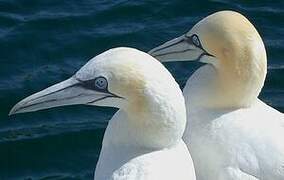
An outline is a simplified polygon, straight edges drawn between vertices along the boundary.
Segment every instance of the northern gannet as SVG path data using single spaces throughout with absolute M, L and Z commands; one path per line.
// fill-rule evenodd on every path
M 263 86 L 267 71 L 267 63 L 265 47 L 261 38 L 254 26 L 241 14 L 231 11 L 220 11 L 201 20 L 187 33 L 151 50 L 150 54 L 162 62 L 171 61 L 189 61 L 196 60 L 207 64 L 200 68 L 189 78 L 183 91 L 186 103 L 188 124 L 183 138 L 188 146 L 195 166 L 197 180 L 267 180 L 284 180 L 284 115 L 260 100 L 258 96 Z
M 70 78 L 32 95 L 21 101 L 12 108 L 10 114 L 28 112 L 60 106 L 79 104 L 116 107 L 120 110 L 113 116 L 108 125 L 103 139 L 102 148 L 96 168 L 95 179 L 100 180 L 105 180 L 109 179 L 118 180 L 159 180 L 157 179 L 170 180 L 176 179 L 183 180 L 195 180 L 195 175 L 192 160 L 182 137 L 186 124 L 186 111 L 185 104 L 182 92 L 172 76 L 158 61 L 146 53 L 130 48 L 116 48 L 107 51 L 93 58 L 74 75 Z

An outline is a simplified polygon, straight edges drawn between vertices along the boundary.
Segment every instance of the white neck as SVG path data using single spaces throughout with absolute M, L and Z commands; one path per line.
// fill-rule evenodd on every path
M 194 74 L 190 77 L 184 89 L 184 94 L 187 106 L 188 109 L 194 110 L 202 108 L 203 109 L 230 109 L 250 107 L 256 100 L 263 85 L 264 77 L 265 79 L 265 73 L 255 73 L 255 69 L 246 69 L 247 72 L 242 72 L 241 75 L 247 74 L 251 74 L 248 79 L 243 78 L 231 76 L 230 74 L 226 75 L 212 65 L 207 64 L 196 70 Z M 261 74 L 264 74 L 263 78 Z
M 186 120 L 186 112 L 184 99 L 181 91 L 173 93 L 178 87 L 171 87 L 167 89 L 157 89 L 161 87 L 154 85 L 157 91 L 152 88 L 147 88 L 152 90 L 143 92 L 144 96 L 143 104 L 136 107 L 134 106 L 140 103 L 134 102 L 129 104 L 128 107 L 125 107 L 117 112 L 108 125 L 107 130 L 105 137 L 106 143 L 115 143 L 122 146 L 132 146 L 153 149 L 160 149 L 167 148 L 174 145 L 180 141 L 185 128 Z M 107 134 L 111 134 L 108 138 Z M 165 88 L 162 85 L 161 88 Z
M 211 99 L 214 97 L 215 92 L 213 91 L 214 83 L 216 80 L 217 73 L 215 68 L 211 65 L 204 65 L 195 71 L 190 77 L 187 81 L 186 85 L 183 90 L 183 94 L 184 94 L 187 111 L 197 111 L 201 109 L 205 109 L 210 108 Z
M 96 171 L 97 171 L 96 176 L 97 179 L 102 179 L 109 178 L 108 175 L 118 168 L 122 166 L 124 163 L 129 161 L 134 158 L 154 151 L 158 151 L 166 148 L 165 143 L 173 142 L 174 143 L 180 143 L 184 129 L 183 126 L 182 131 L 179 136 L 175 138 L 175 134 L 169 134 L 161 132 L 161 128 L 157 128 L 155 133 L 153 127 L 150 122 L 148 129 L 145 128 L 146 123 L 144 127 L 138 128 L 129 122 L 133 121 L 135 119 L 129 119 L 128 113 L 121 109 L 118 110 L 110 121 L 105 132 L 102 148 L 99 161 L 98 160 Z M 166 127 L 164 131 L 167 131 Z
M 128 149 L 151 150 L 159 150 L 172 147 L 181 141 L 183 133 L 185 129 L 186 121 L 186 113 L 184 97 L 177 83 L 175 83 L 173 78 L 163 81 L 152 78 L 145 84 L 143 88 L 137 90 L 136 95 L 131 98 L 126 99 L 124 104 L 112 118 L 109 123 L 104 136 L 103 145 L 109 149 L 116 148 L 130 150 Z M 165 77 L 169 77 L 167 73 Z
M 109 123 L 104 137 L 104 145 L 117 147 L 122 146 L 124 147 L 141 149 L 156 150 L 167 148 L 174 145 L 180 141 L 183 133 L 185 124 L 174 123 L 175 119 L 171 121 L 167 121 L 163 119 L 150 119 L 148 115 L 148 119 L 138 119 L 138 114 L 134 120 L 133 117 L 123 110 L 119 110 L 112 119 Z M 139 123 L 136 122 L 139 121 Z

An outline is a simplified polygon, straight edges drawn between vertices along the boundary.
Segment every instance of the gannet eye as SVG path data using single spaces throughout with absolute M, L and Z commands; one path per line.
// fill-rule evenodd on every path
M 96 78 L 95 77 L 94 84 L 95 82 L 95 87 L 100 90 L 104 90 L 107 89 L 108 83 L 106 78 L 101 76 Z
M 201 45 L 201 44 L 197 35 L 195 34 L 194 33 L 191 37 L 192 41 L 195 46 L 200 47 Z
M 79 79 L 75 77 L 80 83 L 80 85 L 87 89 L 100 91 L 105 92 L 107 92 L 108 86 L 108 82 L 106 78 L 102 76 L 98 76 L 100 77 L 97 77 L 93 79 L 88 80 L 84 80 L 84 81 Z

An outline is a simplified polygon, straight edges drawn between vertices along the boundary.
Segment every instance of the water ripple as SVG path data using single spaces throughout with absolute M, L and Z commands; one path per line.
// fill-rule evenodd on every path
M 3 143 L 7 142 L 20 141 L 24 140 L 42 138 L 48 136 L 52 136 L 60 134 L 75 132 L 79 132 L 87 130 L 91 130 L 102 129 L 106 127 L 107 122 L 87 122 L 82 121 L 82 122 L 65 123 L 61 123 L 47 124 L 35 126 L 10 128 L 2 129 L 0 131 L 0 144 Z

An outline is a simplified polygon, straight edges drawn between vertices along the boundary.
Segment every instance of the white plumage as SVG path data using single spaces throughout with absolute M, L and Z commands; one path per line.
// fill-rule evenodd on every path
M 168 71 L 155 59 L 147 54 L 132 48 L 116 48 L 107 51 L 93 58 L 74 75 L 67 80 L 57 84 L 28 97 L 21 101 L 12 108 L 10 114 L 29 112 L 54 107 L 67 105 L 80 104 L 117 107 L 119 110 L 110 121 L 107 127 L 103 140 L 102 148 L 96 169 L 95 176 L 95 180 L 171 180 L 175 179 L 182 180 L 195 180 L 195 174 L 191 157 L 185 144 L 182 139 L 182 137 L 186 124 L 186 111 L 184 99 L 182 93 L 174 79 Z
M 199 106 L 203 93 L 201 90 L 205 88 L 213 75 L 214 71 L 210 65 L 206 65 L 199 69 L 190 77 L 183 91 L 186 100 L 188 119 L 188 124 L 184 136 L 184 140 L 188 146 L 193 159 L 197 175 L 197 179 L 205 180 L 209 178 L 219 180 L 282 180 L 284 177 L 284 118 L 283 114 L 262 102 L 258 98 L 251 106 L 242 108 L 224 108 L 220 109 L 208 108 L 204 108 Z
M 161 61 L 177 61 L 196 60 L 207 64 L 198 69 L 188 80 L 183 91 L 186 103 L 188 124 L 183 138 L 188 146 L 194 162 L 197 180 L 284 180 L 284 115 L 275 109 L 267 105 L 257 98 L 263 86 L 266 74 L 267 65 L 265 48 L 261 38 L 255 28 L 245 17 L 238 13 L 230 11 L 220 11 L 205 18 L 196 24 L 189 32 L 162 45 L 148 52 Z
M 130 180 L 134 179 L 141 180 L 154 180 L 158 179 L 169 180 L 175 179 L 188 180 L 195 179 L 195 174 L 193 164 L 186 146 L 182 140 L 180 142 L 172 147 L 158 150 L 153 150 L 141 147 L 138 147 L 131 145 L 131 134 L 126 130 L 124 126 L 127 122 L 127 117 L 122 111 L 118 111 L 111 120 L 108 126 L 105 134 L 102 148 L 98 164 L 96 170 L 96 179 Z M 126 144 L 118 143 L 123 137 L 130 142 Z M 112 174 L 110 179 L 109 174 Z M 124 127 L 123 131 L 120 130 Z M 115 135 L 114 132 L 118 132 Z

